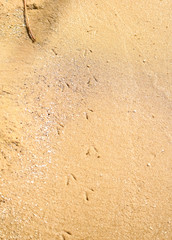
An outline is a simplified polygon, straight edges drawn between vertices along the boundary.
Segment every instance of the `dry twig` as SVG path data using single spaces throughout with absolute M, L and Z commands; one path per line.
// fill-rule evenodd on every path
M 32 41 L 33 42 L 37 41 L 36 40 L 32 32 L 29 24 L 29 20 L 27 14 L 27 7 L 26 3 L 27 5 L 26 0 L 23 0 L 24 8 L 24 17 L 26 26 L 27 32 L 29 36 Z

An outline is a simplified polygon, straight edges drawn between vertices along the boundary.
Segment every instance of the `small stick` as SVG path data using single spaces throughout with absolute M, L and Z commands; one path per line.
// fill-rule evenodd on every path
M 27 11 L 26 0 L 23 0 L 24 6 L 24 15 L 25 23 L 27 31 L 27 32 L 29 36 L 32 41 L 33 42 L 37 41 L 36 40 L 32 32 L 29 24 L 29 20 L 27 15 Z

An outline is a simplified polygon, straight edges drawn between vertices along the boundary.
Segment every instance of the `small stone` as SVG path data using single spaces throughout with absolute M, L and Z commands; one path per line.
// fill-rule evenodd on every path
M 152 165 L 149 163 L 147 163 L 147 166 L 150 167 Z

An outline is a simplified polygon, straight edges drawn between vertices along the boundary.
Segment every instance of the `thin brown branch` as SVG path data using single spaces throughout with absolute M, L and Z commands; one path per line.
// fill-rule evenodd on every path
M 24 15 L 25 23 L 27 31 L 27 32 L 29 36 L 32 41 L 33 42 L 37 41 L 36 40 L 31 30 L 29 23 L 29 21 L 27 13 L 27 5 L 26 0 L 23 0 L 24 8 Z

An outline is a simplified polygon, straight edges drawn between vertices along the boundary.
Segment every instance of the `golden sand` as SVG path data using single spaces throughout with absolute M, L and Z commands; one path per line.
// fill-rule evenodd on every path
M 171 20 L 172 4 L 171 0 L 120 1 L 114 0 L 69 0 L 36 0 L 28 0 L 28 13 L 31 27 L 37 41 L 34 45 L 28 37 L 24 24 L 22 0 L 5 1 L 0 0 L 0 156 L 0 239 L 5 240 L 114 240 L 172 240 L 172 181 L 171 166 L 172 94 L 172 24 Z

